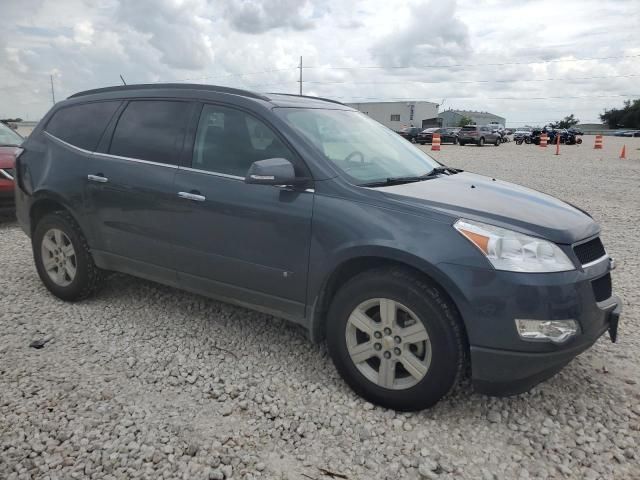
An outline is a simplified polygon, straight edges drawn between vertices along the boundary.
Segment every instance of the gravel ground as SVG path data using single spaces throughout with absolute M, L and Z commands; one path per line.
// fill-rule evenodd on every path
M 640 478 L 640 371 L 637 352 L 640 346 L 640 247 L 636 242 L 640 215 L 640 139 L 626 139 L 628 161 L 617 159 L 623 140 L 606 137 L 604 151 L 593 150 L 593 137 L 585 137 L 585 146 L 563 147 L 558 158 L 550 148 L 510 144 L 486 148 L 446 146 L 436 155 L 450 165 L 520 183 L 561 197 L 589 210 L 602 225 L 605 245 L 618 262 L 614 277 L 615 291 L 623 298 L 624 308 L 619 344 L 612 344 L 605 337 L 555 377 L 524 395 L 501 399 L 475 394 L 467 384 L 429 411 L 405 415 L 370 405 L 353 394 L 338 377 L 323 346 L 312 346 L 300 331 L 277 319 L 123 275 L 113 275 L 98 296 L 77 304 L 64 303 L 49 295 L 36 276 L 28 240 L 12 220 L 0 224 L 1 253 L 0 296 L 0 479 L 148 478 L 221 479 L 273 478 L 277 479 L 520 478 Z M 49 339 L 43 349 L 28 348 L 35 339 Z M 333 478 L 327 471 L 345 475 Z

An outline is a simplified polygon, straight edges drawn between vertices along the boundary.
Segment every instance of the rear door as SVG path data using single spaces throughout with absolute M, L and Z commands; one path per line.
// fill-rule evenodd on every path
M 116 269 L 159 280 L 175 280 L 174 261 L 172 245 L 176 235 L 173 226 L 169 220 L 171 209 L 175 207 L 173 182 L 183 150 L 185 135 L 190 115 L 195 104 L 187 101 L 161 100 L 142 100 L 130 100 L 122 109 L 114 121 L 109 134 L 88 161 L 86 197 L 96 241 L 95 249 Z
M 194 123 L 193 153 L 188 166 L 177 170 L 173 194 L 178 214 L 176 254 L 181 285 L 185 288 L 258 307 L 294 320 L 302 318 L 304 310 L 313 199 L 313 190 L 305 187 L 293 190 L 263 185 L 244 184 L 244 178 L 252 162 L 269 158 L 285 158 L 293 162 L 298 176 L 309 177 L 306 167 L 281 138 L 266 122 L 248 112 L 223 105 L 204 104 L 198 121 Z

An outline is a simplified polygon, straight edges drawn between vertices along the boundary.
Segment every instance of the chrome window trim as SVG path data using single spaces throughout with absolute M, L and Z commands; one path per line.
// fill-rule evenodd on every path
M 98 152 L 93 152 L 93 155 L 97 157 L 108 159 L 122 160 L 163 167 L 175 169 L 179 169 L 179 165 L 169 164 L 145 160 L 122 156 Z
M 232 179 L 239 180 L 244 180 L 245 177 L 238 176 L 234 175 L 226 174 L 219 172 L 210 171 L 188 167 L 182 167 L 182 166 L 178 169 L 182 170 L 205 174 L 219 177 Z
M 609 259 L 609 255 L 605 253 L 606 254 L 597 259 L 582 265 L 583 268 L 587 268 L 602 262 Z
M 107 159 L 123 160 L 158 166 L 176 169 L 180 167 L 177 165 L 169 164 L 128 157 L 99 152 L 93 152 L 71 144 L 57 137 L 44 130 L 44 134 L 65 146 L 87 155 L 91 155 Z
M 50 138 L 62 144 L 63 145 L 80 152 L 89 155 L 90 155 L 94 152 L 89 151 L 77 146 L 71 144 L 61 139 L 46 131 L 44 131 L 44 134 Z
M 14 181 L 14 177 L 5 170 L 6 169 L 0 168 L 0 175 L 11 181 Z

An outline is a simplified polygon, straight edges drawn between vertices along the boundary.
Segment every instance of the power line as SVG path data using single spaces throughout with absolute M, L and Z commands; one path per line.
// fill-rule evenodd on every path
M 170 81 L 177 82 L 182 82 L 200 80 L 214 79 L 219 78 L 230 78 L 247 76 L 286 71 L 290 71 L 300 68 L 296 66 L 297 67 L 293 67 L 267 70 L 255 72 L 250 72 L 231 74 L 220 75 L 210 76 L 203 76 L 187 78 L 183 79 L 172 80 Z M 153 82 L 156 83 L 162 83 L 167 82 L 164 80 Z
M 470 64 L 451 64 L 447 65 L 439 64 L 426 65 L 384 66 L 375 65 L 367 66 L 341 67 L 319 66 L 305 66 L 304 69 L 317 69 L 340 70 L 375 69 L 384 69 L 437 68 L 454 68 L 467 67 L 490 66 L 525 65 L 548 63 L 580 62 L 585 61 L 592 61 L 616 59 L 635 58 L 640 57 L 640 53 L 636 55 L 617 56 L 568 59 L 542 60 L 523 62 L 484 63 Z
M 525 82 L 565 81 L 588 80 L 599 79 L 624 78 L 639 77 L 640 75 L 636 74 L 628 75 L 595 76 L 589 77 L 561 78 L 529 79 L 518 79 L 502 80 L 498 79 L 466 80 L 416 80 L 394 81 L 351 81 L 347 80 L 343 81 L 321 81 L 307 80 L 306 83 L 313 84 L 349 84 L 372 85 L 390 85 L 412 83 L 437 84 L 442 83 L 459 83 L 463 84 L 474 83 L 502 83 Z
M 596 95 L 574 96 L 560 96 L 538 97 L 463 97 L 447 96 L 448 99 L 481 100 L 517 100 L 521 101 L 534 100 L 561 99 L 579 99 L 583 98 L 587 99 L 600 98 L 627 97 L 628 98 L 640 96 L 640 94 L 614 94 L 612 95 Z M 407 97 L 389 97 L 385 98 L 375 97 L 339 96 L 335 96 L 335 98 L 346 98 L 368 100 L 375 100 L 380 102 L 389 101 L 422 101 L 418 99 Z M 427 101 L 431 102 L 431 100 L 422 100 Z

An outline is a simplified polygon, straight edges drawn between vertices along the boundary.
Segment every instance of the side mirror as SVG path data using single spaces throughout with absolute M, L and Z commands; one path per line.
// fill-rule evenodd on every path
M 254 162 L 250 167 L 245 178 L 245 183 L 249 184 L 276 185 L 293 185 L 300 182 L 302 179 L 296 178 L 294 167 L 289 160 L 282 158 L 271 158 Z

